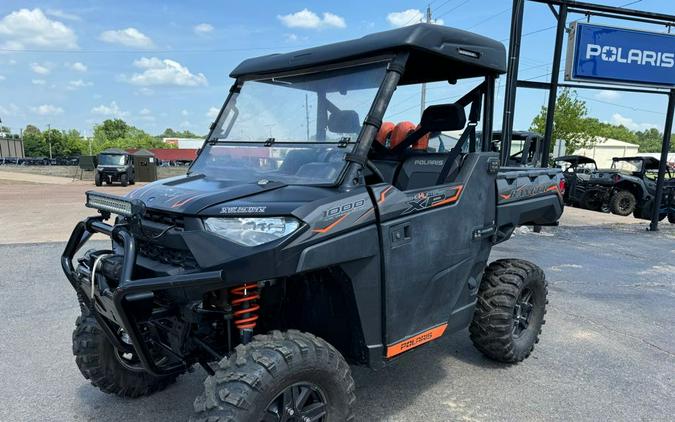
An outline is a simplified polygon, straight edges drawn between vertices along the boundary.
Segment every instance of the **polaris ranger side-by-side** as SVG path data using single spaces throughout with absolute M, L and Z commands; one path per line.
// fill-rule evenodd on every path
M 103 183 L 110 184 L 114 182 L 118 182 L 123 186 L 135 183 L 135 175 L 134 168 L 131 157 L 127 151 L 115 148 L 110 148 L 101 152 L 97 157 L 97 163 L 95 171 L 95 186 L 102 186 Z
M 488 142 L 478 142 L 475 131 L 480 121 L 484 133 L 491 133 L 495 79 L 506 70 L 503 44 L 468 32 L 435 25 L 420 24 L 321 47 L 246 60 L 231 73 L 235 81 L 198 157 L 185 176 L 155 182 L 122 197 L 88 191 L 86 204 L 100 213 L 77 224 L 62 256 L 62 267 L 78 296 L 82 311 L 73 334 L 73 351 L 82 374 L 101 390 L 127 397 L 144 396 L 162 389 L 198 363 L 208 374 L 203 393 L 194 402 L 196 421 L 340 421 L 353 419 L 354 383 L 347 363 L 378 368 L 445 334 L 469 327 L 473 343 L 488 357 L 504 362 L 520 362 L 531 353 L 544 321 L 547 287 L 542 269 L 518 258 L 488 262 L 492 246 L 508 239 L 518 225 L 555 225 L 563 211 L 563 181 L 560 169 L 502 168 Z M 478 77 L 475 87 L 455 103 L 431 105 L 425 109 L 418 125 L 381 123 L 399 112 L 386 113 L 398 86 Z M 463 135 L 447 153 L 428 147 L 428 133 L 464 129 Z M 111 236 L 111 249 L 87 251 L 73 262 L 77 252 L 94 232 Z

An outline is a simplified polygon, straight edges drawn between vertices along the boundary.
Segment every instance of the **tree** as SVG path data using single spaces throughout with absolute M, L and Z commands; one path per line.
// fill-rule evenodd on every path
M 172 148 L 173 146 L 163 143 L 161 139 L 155 138 L 142 130 L 128 124 L 120 119 L 109 120 L 95 126 L 92 145 L 93 153 L 97 154 L 103 150 L 110 148 L 130 149 L 131 148 Z
M 588 120 L 586 103 L 582 100 L 578 99 L 576 92 L 566 88 L 561 91 L 557 101 L 554 115 L 553 132 L 552 140 L 564 140 L 568 155 L 579 149 L 592 147 L 595 143 L 599 130 L 599 126 Z M 530 130 L 543 134 L 545 130 L 547 107 L 542 107 L 539 114 L 533 119 Z M 554 148 L 556 142 L 552 142 L 551 148 Z
M 170 128 L 166 128 L 163 133 L 158 136 L 160 138 L 202 138 L 188 130 L 180 131 L 176 131 Z
M 49 155 L 49 151 L 48 146 L 44 139 L 44 137 L 39 128 L 33 125 L 27 125 L 23 132 L 24 140 L 24 151 L 27 157 L 43 157 Z

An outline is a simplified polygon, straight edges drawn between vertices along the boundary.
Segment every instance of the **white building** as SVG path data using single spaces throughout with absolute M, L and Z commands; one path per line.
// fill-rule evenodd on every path
M 200 149 L 203 145 L 205 139 L 199 138 L 163 138 L 162 141 L 167 144 L 174 145 L 180 149 Z
M 595 160 L 599 168 L 607 168 L 611 167 L 613 157 L 621 157 L 634 156 L 638 155 L 638 145 L 608 138 L 598 138 L 598 140 L 594 147 L 580 149 L 574 152 L 574 155 L 582 155 L 591 158 Z

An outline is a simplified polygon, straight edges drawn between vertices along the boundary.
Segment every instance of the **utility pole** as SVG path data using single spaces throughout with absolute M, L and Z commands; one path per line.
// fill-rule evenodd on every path
M 50 136 L 51 127 L 49 123 L 48 125 L 47 137 L 47 141 L 49 146 L 49 155 L 50 161 L 53 157 L 52 156 L 52 148 Z
M 308 99 L 308 94 L 305 94 L 305 108 L 306 114 L 306 135 L 307 139 L 305 140 L 309 141 L 310 139 L 309 119 Z
M 420 119 L 425 109 L 426 95 L 426 83 L 423 83 L 421 89 L 421 94 L 420 115 Z M 428 4 L 426 11 L 426 23 L 431 23 L 432 15 L 430 4 Z

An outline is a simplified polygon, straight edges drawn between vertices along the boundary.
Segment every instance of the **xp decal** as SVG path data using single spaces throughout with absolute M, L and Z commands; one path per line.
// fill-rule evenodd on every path
M 443 205 L 454 203 L 458 200 L 464 187 L 461 185 L 443 189 L 438 189 L 430 191 L 424 191 L 415 193 L 407 203 L 409 207 L 402 212 L 403 215 L 418 211 L 422 211 L 426 209 Z

